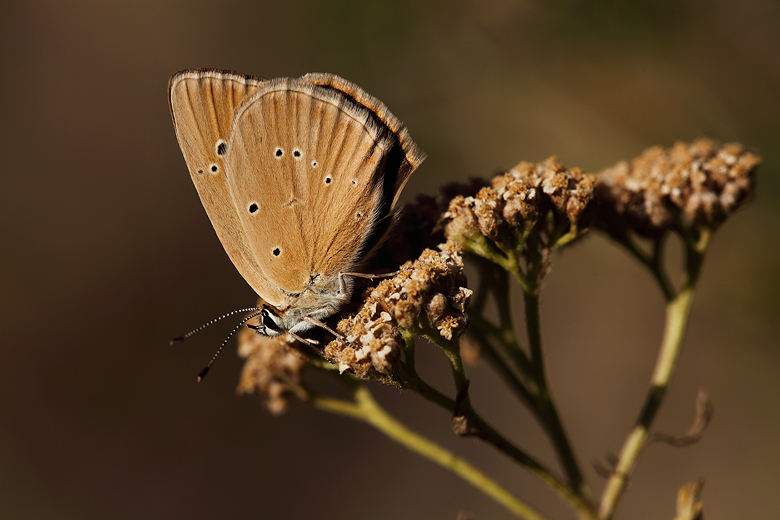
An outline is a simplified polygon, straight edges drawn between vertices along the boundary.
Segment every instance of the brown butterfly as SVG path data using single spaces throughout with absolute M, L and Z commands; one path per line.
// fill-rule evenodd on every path
M 237 269 L 265 303 L 258 332 L 271 336 L 289 332 L 296 336 L 336 312 L 352 296 L 353 272 L 381 241 L 392 223 L 393 209 L 406 182 L 426 156 L 412 140 L 403 124 L 378 100 L 355 85 L 335 75 L 314 73 L 296 79 L 282 78 L 267 80 L 234 72 L 201 69 L 178 72 L 169 81 L 169 102 L 178 141 L 203 205 L 222 244 Z

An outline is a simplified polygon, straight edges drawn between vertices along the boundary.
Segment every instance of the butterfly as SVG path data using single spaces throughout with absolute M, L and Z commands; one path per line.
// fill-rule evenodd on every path
M 270 336 L 291 332 L 295 337 L 336 313 L 352 297 L 354 272 L 387 235 L 393 221 L 393 209 L 406 182 L 425 157 L 402 123 L 378 100 L 353 83 L 331 74 L 313 73 L 297 78 L 264 79 L 229 71 L 202 69 L 177 72 L 169 81 L 169 104 L 179 145 L 203 205 L 222 244 L 234 265 L 263 301 L 258 332 Z

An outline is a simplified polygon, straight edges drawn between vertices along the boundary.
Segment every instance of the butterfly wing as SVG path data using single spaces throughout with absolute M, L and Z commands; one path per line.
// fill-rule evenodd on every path
M 258 270 L 240 221 L 232 204 L 224 202 L 231 200 L 225 175 L 225 156 L 227 139 L 235 113 L 242 103 L 252 96 L 265 81 L 259 78 L 233 72 L 201 69 L 182 71 L 174 75 L 169 82 L 169 104 L 178 141 L 192 178 L 204 207 L 224 248 L 241 274 L 259 294 L 258 286 L 262 286 L 262 280 L 258 280 Z
M 351 83 L 332 75 L 309 75 L 299 79 L 282 78 L 265 83 L 236 113 L 227 146 L 226 163 L 228 189 L 249 248 L 265 279 L 279 291 L 267 299 L 273 305 L 288 304 L 306 290 L 316 293 L 330 291 L 339 273 L 350 271 L 370 246 L 376 232 L 388 215 L 409 175 L 424 157 L 411 140 L 402 124 L 379 102 Z
M 340 77 L 325 73 L 310 73 L 305 75 L 300 79 L 341 92 L 345 96 L 352 98 L 355 103 L 368 109 L 374 118 L 386 126 L 388 130 L 394 134 L 397 141 L 397 151 L 400 155 L 400 160 L 390 187 L 393 194 L 391 206 L 395 205 L 402 190 L 412 173 L 425 159 L 426 155 L 411 138 L 407 129 L 399 119 L 393 115 L 381 101 L 366 92 L 358 86 Z

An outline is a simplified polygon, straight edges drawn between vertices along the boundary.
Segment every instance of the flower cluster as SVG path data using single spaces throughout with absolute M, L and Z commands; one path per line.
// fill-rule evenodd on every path
M 576 168 L 566 169 L 554 156 L 540 163 L 523 162 L 488 181 L 475 179 L 464 185 L 448 185 L 443 188 L 443 200 L 422 196 L 405 208 L 397 220 L 394 232 L 374 257 L 391 266 L 417 256 L 416 261 L 407 261 L 392 278 L 386 279 L 344 308 L 336 329 L 338 337 L 317 351 L 303 353 L 301 345 L 289 336 L 269 338 L 245 329 L 239 336 L 239 354 L 246 359 L 238 392 L 260 394 L 267 408 L 276 414 L 284 411 L 293 397 L 306 399 L 308 395 L 300 379 L 307 359 L 313 354 L 362 379 L 376 379 L 403 387 L 402 364 L 409 335 L 437 336 L 449 342 L 460 335 L 468 324 L 466 310 L 472 291 L 467 288 L 460 247 L 496 261 L 503 267 L 518 267 L 516 275 L 532 289 L 545 274 L 549 260 L 547 253 L 582 235 L 591 223 L 622 241 L 630 229 L 644 236 L 660 236 L 666 229 L 679 229 L 692 223 L 715 228 L 752 194 L 756 168 L 761 158 L 738 144 L 720 145 L 704 138 L 690 143 L 678 143 L 670 149 L 650 148 L 632 162 L 621 162 L 597 176 Z M 447 241 L 436 250 L 426 248 L 446 237 Z M 384 265 L 367 266 L 375 272 L 386 272 Z M 311 332 L 322 335 L 326 333 L 319 329 Z
M 447 237 L 465 245 L 469 249 L 485 237 L 497 244 L 512 247 L 518 238 L 522 241 L 523 234 L 535 228 L 541 237 L 545 237 L 551 247 L 555 239 L 566 233 L 572 232 L 576 233 L 587 227 L 596 178 L 578 168 L 566 169 L 554 156 L 541 163 L 521 162 L 508 172 L 494 177 L 488 186 L 481 188 L 475 196 L 458 195 L 453 198 L 443 220 Z
M 348 370 L 363 379 L 394 379 L 397 375 L 397 363 L 401 356 L 403 340 L 399 329 L 420 333 L 424 323 L 443 338 L 450 340 L 465 330 L 468 320 L 465 310 L 472 292 L 466 287 L 466 281 L 460 249 L 455 243 L 449 242 L 439 247 L 440 251 L 426 249 L 416 261 L 405 263 L 394 277 L 383 281 L 369 293 L 358 313 L 354 316 L 341 320 L 336 329 L 346 340 L 336 339 L 326 346 L 323 354 L 325 358 L 337 364 L 342 372 Z
M 695 223 L 714 229 L 731 213 L 749 198 L 753 191 L 756 168 L 762 159 L 737 143 L 722 144 L 703 138 L 690 143 L 679 142 L 667 150 L 657 146 L 648 149 L 631 162 L 623 161 L 601 172 L 598 192 L 600 199 L 598 225 L 613 234 L 626 227 L 644 236 L 656 236 L 668 229 L 675 229 Z
M 254 394 L 260 396 L 264 405 L 271 413 L 278 414 L 285 412 L 293 398 L 306 399 L 306 392 L 301 383 L 305 361 L 291 346 L 296 340 L 286 335 L 271 338 L 258 333 L 251 329 L 245 328 L 238 334 L 239 356 L 246 360 L 240 377 L 237 393 Z

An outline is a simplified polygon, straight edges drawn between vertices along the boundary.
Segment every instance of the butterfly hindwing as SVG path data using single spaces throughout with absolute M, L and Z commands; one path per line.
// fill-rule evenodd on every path
M 383 193 L 382 169 L 388 151 L 395 143 L 394 136 L 371 122 L 368 111 L 336 93 L 301 80 L 279 79 L 268 84 L 243 106 L 237 115 L 231 134 L 227 163 L 230 191 L 252 250 L 265 276 L 286 295 L 296 295 L 321 280 L 332 280 L 341 272 L 349 271 L 359 259 L 363 244 L 375 227 Z

